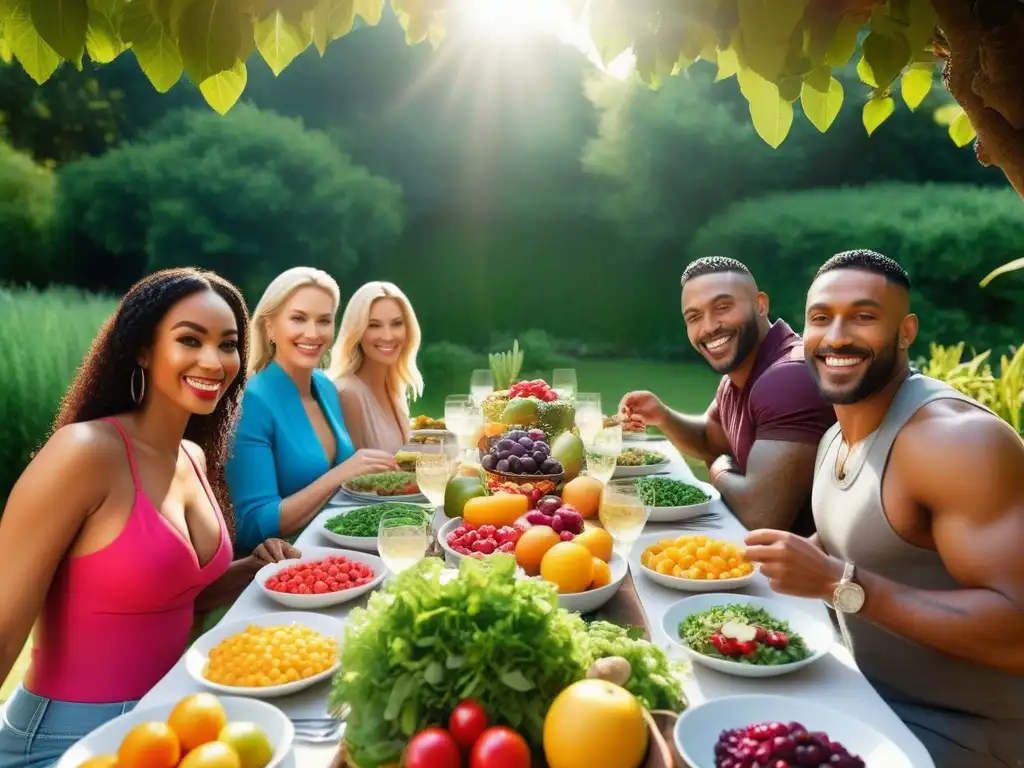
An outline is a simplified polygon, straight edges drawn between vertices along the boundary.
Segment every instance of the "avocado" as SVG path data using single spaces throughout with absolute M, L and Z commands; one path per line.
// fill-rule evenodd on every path
M 451 478 L 445 488 L 444 505 L 444 514 L 450 519 L 462 517 L 464 507 L 469 499 L 488 495 L 482 479 L 477 475 L 458 475 Z
M 584 447 L 582 440 L 571 432 L 563 430 L 550 445 L 550 456 L 561 464 L 564 470 L 564 482 L 568 482 L 578 476 L 583 469 Z
M 569 400 L 557 400 L 550 402 L 541 402 L 538 408 L 538 422 L 541 428 L 550 438 L 572 429 L 575 421 L 575 408 Z
M 530 397 L 528 398 L 514 398 L 508 401 L 502 414 L 502 423 L 509 425 L 532 425 L 537 424 L 539 399 Z

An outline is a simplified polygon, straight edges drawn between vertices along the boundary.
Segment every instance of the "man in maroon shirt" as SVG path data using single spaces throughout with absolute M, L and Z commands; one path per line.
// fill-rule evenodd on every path
M 747 529 L 774 528 L 809 535 L 815 530 L 809 504 L 818 442 L 836 418 L 834 410 L 822 397 L 804 362 L 802 339 L 782 320 L 768 321 L 768 296 L 759 290 L 749 270 L 737 260 L 709 256 L 691 263 L 682 274 L 682 312 L 691 344 L 723 378 L 713 402 L 702 416 L 688 416 L 671 410 L 650 392 L 631 392 L 624 397 L 619 408 L 624 418 L 658 427 L 680 452 L 708 463 L 712 483 Z

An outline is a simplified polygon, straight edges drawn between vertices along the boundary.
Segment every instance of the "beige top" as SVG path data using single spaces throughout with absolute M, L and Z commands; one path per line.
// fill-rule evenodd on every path
M 335 383 L 339 393 L 344 422 L 356 449 L 366 448 L 382 450 L 393 454 L 399 452 L 408 441 L 409 436 L 408 413 L 403 409 L 392 408 L 385 409 L 369 387 L 356 374 L 348 374 L 338 379 Z

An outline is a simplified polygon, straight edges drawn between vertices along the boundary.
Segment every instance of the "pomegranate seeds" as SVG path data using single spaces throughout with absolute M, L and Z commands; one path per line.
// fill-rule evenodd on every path
M 844 746 L 832 740 L 823 732 L 809 732 L 799 723 L 764 722 L 749 725 L 744 728 L 722 731 L 715 746 L 715 768 L 865 768 L 865 762 L 860 758 L 850 754 Z

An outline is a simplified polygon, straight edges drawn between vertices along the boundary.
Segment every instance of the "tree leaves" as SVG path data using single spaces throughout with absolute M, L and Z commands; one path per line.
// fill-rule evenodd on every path
M 192 0 L 181 12 L 177 22 L 178 46 L 185 69 L 194 82 L 201 85 L 208 78 L 234 68 L 239 59 L 244 57 L 246 45 L 250 50 L 254 41 L 252 18 L 244 13 L 241 4 L 232 0 Z
M 30 0 L 29 4 L 31 20 L 39 36 L 63 59 L 80 64 L 84 52 L 89 13 L 86 0 Z
M 295 25 L 286 20 L 281 11 L 276 10 L 268 18 L 258 22 L 255 27 L 256 46 L 276 77 L 300 54 L 308 47 L 311 41 L 311 27 L 308 20 L 306 24 Z
M 976 132 L 966 113 L 962 111 L 949 126 L 949 134 L 951 138 L 958 147 L 964 147 L 976 138 Z
M 912 111 L 918 107 L 930 91 L 933 83 L 934 71 L 933 65 L 915 65 L 903 74 L 901 80 L 901 94 L 904 101 Z
M 777 85 L 765 79 L 750 69 L 741 69 L 737 75 L 743 95 L 747 99 L 754 128 L 760 137 L 772 148 L 779 148 L 791 129 L 794 115 L 792 104 L 781 95 Z
M 740 48 L 743 60 L 748 67 L 768 81 L 775 81 L 784 70 L 788 53 L 790 40 L 808 5 L 808 0 L 738 0 Z
M 210 106 L 221 115 L 226 114 L 237 101 L 241 95 L 247 83 L 247 70 L 244 61 L 237 61 L 231 68 L 213 75 L 202 81 L 199 86 L 201 92 Z
M 329 43 L 347 34 L 353 27 L 355 16 L 355 7 L 354 0 L 319 0 L 313 12 L 311 22 L 311 31 L 312 41 L 321 56 L 323 56 Z
M 858 71 L 865 83 L 879 89 L 886 89 L 892 84 L 911 59 L 910 48 L 905 38 L 897 32 L 894 37 L 872 31 L 865 39 L 862 46 L 862 59 L 858 67 Z
M 888 96 L 874 98 L 865 103 L 862 116 L 863 123 L 869 136 L 873 134 L 894 112 L 895 104 L 893 98 Z
M 355 14 L 363 18 L 368 25 L 375 26 L 379 23 L 382 17 L 385 0 L 354 0 L 354 10 Z
M 4 26 L 6 39 L 12 54 L 31 78 L 40 85 L 49 79 L 60 63 L 61 57 L 43 40 L 32 23 L 29 0 L 15 0 Z
M 88 8 L 88 26 L 86 32 L 85 47 L 90 59 L 96 63 L 103 64 L 111 62 L 127 48 L 120 35 L 121 6 L 114 0 L 90 0 Z
M 122 38 L 132 46 L 132 50 L 142 70 L 158 92 L 164 93 L 176 84 L 183 72 L 183 63 L 177 44 L 171 33 L 170 22 L 153 0 L 133 0 L 126 10 L 121 27 Z
M 844 92 L 842 86 L 836 78 L 832 77 L 831 68 L 826 65 L 816 68 L 806 77 L 800 95 L 802 108 L 809 121 L 822 133 L 826 132 L 833 122 L 841 109 L 844 98 Z

